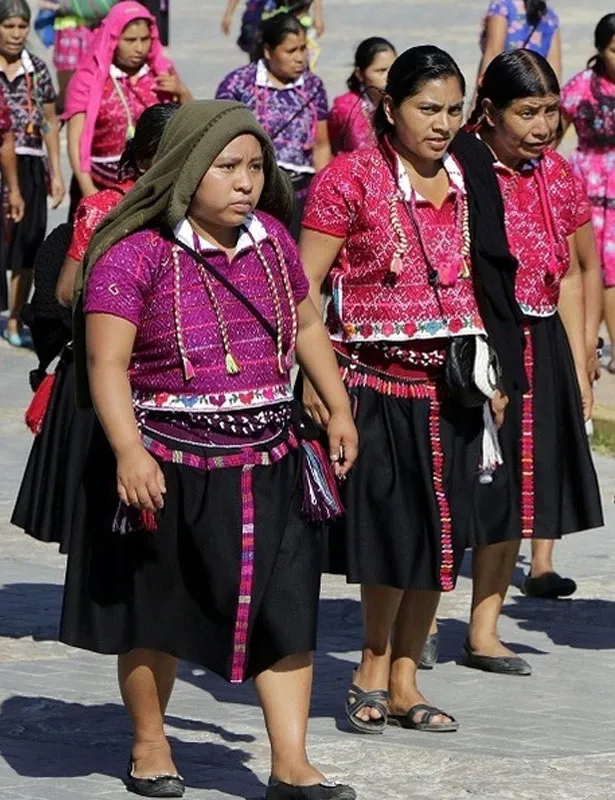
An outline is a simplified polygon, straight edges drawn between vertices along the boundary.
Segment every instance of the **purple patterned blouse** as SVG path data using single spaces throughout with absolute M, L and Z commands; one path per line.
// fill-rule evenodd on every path
M 213 292 L 227 325 L 231 351 L 242 368 L 238 375 L 227 374 L 220 328 L 197 264 L 190 255 L 154 230 L 144 229 L 129 236 L 114 246 L 93 266 L 85 288 L 84 310 L 86 314 L 101 313 L 123 318 L 136 326 L 137 331 L 129 373 L 136 408 L 145 411 L 208 413 L 253 410 L 291 401 L 292 397 L 289 367 L 281 375 L 276 356 L 276 344 L 254 316 L 227 290 L 212 278 Z M 283 269 L 287 270 L 293 304 L 300 304 L 308 295 L 308 285 L 296 247 L 283 225 L 268 215 L 258 212 L 249 219 L 239 240 L 235 256 L 231 260 L 203 240 L 196 240 L 188 222 L 184 220 L 175 231 L 175 237 L 193 247 L 197 245 L 212 264 L 275 325 L 274 302 L 263 265 L 257 254 L 256 241 L 270 267 L 280 303 L 285 355 L 291 350 L 292 310 L 285 286 Z M 179 299 L 174 292 L 174 249 L 177 253 L 181 278 Z M 191 378 L 182 364 L 179 333 L 195 375 Z M 274 241 L 278 245 L 285 267 L 278 261 Z M 177 299 L 179 308 L 177 318 L 173 308 Z
M 296 81 L 283 88 L 275 87 L 270 82 L 265 64 L 262 60 L 231 72 L 219 86 L 216 93 L 216 99 L 229 99 L 244 103 L 252 111 L 256 118 L 273 140 L 278 163 L 281 167 L 298 172 L 314 172 L 313 155 L 317 123 L 328 119 L 328 103 L 325 88 L 320 78 L 307 71 Z

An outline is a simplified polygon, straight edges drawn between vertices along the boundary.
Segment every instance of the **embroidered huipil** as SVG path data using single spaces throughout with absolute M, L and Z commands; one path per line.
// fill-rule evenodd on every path
M 321 79 L 307 70 L 297 80 L 280 89 L 270 82 L 264 60 L 260 61 L 238 69 L 228 75 L 219 86 L 216 93 L 216 99 L 238 100 L 248 106 L 256 118 L 272 139 L 278 164 L 291 171 L 309 173 L 314 172 L 313 153 L 318 122 L 326 120 L 328 115 L 327 95 Z
M 340 155 L 314 178 L 303 222 L 305 227 L 346 241 L 330 273 L 332 294 L 327 323 L 333 340 L 349 343 L 370 342 L 403 342 L 434 339 L 467 334 L 484 334 L 484 329 L 475 298 L 471 278 L 459 276 L 465 270 L 461 252 L 462 244 L 461 217 L 465 190 L 462 171 L 450 155 L 444 162 L 452 184 L 440 210 L 421 197 L 416 197 L 415 212 L 430 263 L 438 272 L 440 281 L 439 292 L 444 310 L 444 317 L 433 288 L 428 281 L 428 269 L 409 209 L 411 189 L 405 169 L 386 141 L 384 146 Z M 398 255 L 402 270 L 393 283 L 390 268 Z
M 228 374 L 219 323 L 195 259 L 156 231 L 147 229 L 131 235 L 110 249 L 93 267 L 85 289 L 84 312 L 111 314 L 130 321 L 137 329 L 129 375 L 137 415 L 157 423 L 152 428 L 168 440 L 175 439 L 183 444 L 212 445 L 219 451 L 235 452 L 238 447 L 267 439 L 271 428 L 288 428 L 292 391 L 288 359 L 284 360 L 281 372 L 276 353 L 276 344 L 254 316 L 229 291 L 212 278 L 213 292 L 223 318 L 227 323 L 230 348 L 241 369 L 238 374 Z M 280 222 L 260 212 L 251 217 L 230 264 L 226 255 L 196 238 L 185 219 L 176 230 L 175 237 L 192 247 L 196 245 L 210 262 L 276 326 L 275 301 L 255 243 L 271 267 L 276 294 L 280 299 L 284 355 L 293 349 L 293 319 L 284 276 L 276 254 L 281 253 L 294 305 L 307 297 L 308 285 L 294 244 Z M 181 460 L 192 465 L 207 468 L 224 464 L 188 454 Z M 153 447 L 158 456 L 172 458 L 172 451 Z M 249 429 L 242 444 L 242 423 L 247 420 Z M 179 263 L 179 295 L 177 291 L 175 263 Z M 190 363 L 189 372 L 181 351 Z
M 105 82 L 100 106 L 95 125 L 92 143 L 91 160 L 95 172 L 100 172 L 105 186 L 115 182 L 120 159 L 128 139 L 134 134 L 134 129 L 143 111 L 155 104 L 169 101 L 169 95 L 157 89 L 156 77 L 150 70 L 148 65 L 144 65 L 138 74 L 136 82 L 132 81 L 127 74 L 112 64 L 109 76 Z
M 547 58 L 555 35 L 560 25 L 558 16 L 549 4 L 545 14 L 536 27 L 527 21 L 527 10 L 525 0 L 491 0 L 486 16 L 501 16 L 507 20 L 507 32 L 504 51 L 525 47 Z M 484 36 L 482 44 L 484 49 Z
M 577 135 L 577 148 L 570 158 L 572 169 L 584 186 L 592 206 L 592 220 L 602 267 L 605 286 L 610 287 L 615 286 L 615 84 L 605 76 L 590 70 L 586 70 L 573 77 L 562 89 L 562 109 L 574 125 Z
M 120 201 L 124 195 L 132 186 L 132 182 L 128 182 L 118 189 L 107 189 L 82 199 L 77 207 L 73 220 L 73 233 L 67 256 L 77 262 L 81 262 L 86 252 L 95 230 L 105 217 Z
M 5 72 L 0 69 L 0 84 L 11 115 L 11 126 L 15 141 L 15 152 L 20 155 L 44 156 L 44 150 L 42 134 L 44 124 L 43 105 L 55 103 L 56 95 L 49 71 L 44 62 L 24 49 L 21 54 L 21 64 L 13 80 L 9 80 Z
M 500 164 L 495 165 L 504 201 L 506 229 L 510 248 L 519 263 L 516 282 L 516 298 L 523 313 L 529 316 L 544 317 L 553 315 L 557 310 L 561 281 L 570 266 L 567 238 L 591 219 L 591 210 L 585 192 L 564 158 L 552 150 L 547 150 L 539 160 L 524 163 L 519 171 L 513 171 Z
M 351 152 L 355 150 L 374 147 L 378 144 L 373 123 L 374 106 L 368 97 L 363 97 L 350 91 L 334 99 L 328 119 L 329 138 L 334 152 Z

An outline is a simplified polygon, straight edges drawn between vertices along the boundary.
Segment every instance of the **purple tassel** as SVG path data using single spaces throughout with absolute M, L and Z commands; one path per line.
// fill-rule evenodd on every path
M 314 522 L 322 522 L 340 516 L 344 511 L 332 466 L 322 445 L 316 440 L 303 440 L 301 446 L 303 451 L 302 468 L 302 512 L 305 517 Z

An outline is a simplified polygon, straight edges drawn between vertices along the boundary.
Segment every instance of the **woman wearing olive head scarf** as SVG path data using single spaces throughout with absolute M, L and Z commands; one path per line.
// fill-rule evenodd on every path
M 337 512 L 334 472 L 343 477 L 357 456 L 357 438 L 349 404 L 322 321 L 308 297 L 308 285 L 295 247 L 283 224 L 292 214 L 292 190 L 278 169 L 270 141 L 245 107 L 233 102 L 203 101 L 183 106 L 167 127 L 154 165 L 100 228 L 87 255 L 83 296 L 76 309 L 76 371 L 83 401 L 82 359 L 85 342 L 90 393 L 105 434 L 93 449 L 87 485 L 90 516 L 71 542 L 61 637 L 65 642 L 99 652 L 119 654 L 119 685 L 134 728 L 128 783 L 140 795 L 176 797 L 184 792 L 164 734 L 163 719 L 179 658 L 199 663 L 234 683 L 253 676 L 272 746 L 272 772 L 267 799 L 353 800 L 352 788 L 326 782 L 308 762 L 305 746 L 319 587 L 319 534 L 305 516 L 324 518 Z M 305 428 L 293 414 L 290 372 L 295 351 L 299 362 L 324 394 L 332 418 L 328 430 L 332 467 L 320 445 L 303 441 Z M 309 490 L 302 504 L 297 487 Z

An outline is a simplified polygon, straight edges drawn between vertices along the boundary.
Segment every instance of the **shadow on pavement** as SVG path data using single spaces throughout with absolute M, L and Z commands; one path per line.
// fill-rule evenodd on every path
M 517 621 L 521 630 L 544 632 L 555 645 L 592 650 L 615 649 L 615 601 L 599 599 L 582 599 L 552 600 L 538 599 L 521 596 L 513 598 L 513 602 L 504 606 L 503 613 Z
M 36 641 L 57 640 L 62 602 L 63 589 L 61 585 L 41 583 L 16 583 L 3 585 L 0 589 L 0 637 L 15 638 L 31 637 Z
M 0 707 L 0 755 L 18 775 L 30 778 L 74 778 L 97 774 L 106 775 L 121 780 L 128 761 L 130 742 L 130 730 L 124 708 L 118 704 L 86 705 L 41 697 L 12 696 Z M 263 797 L 264 785 L 246 765 L 251 757 L 246 751 L 211 742 L 185 742 L 169 736 L 175 760 L 186 781 L 186 787 L 222 791 L 232 796 L 245 799 Z M 208 725 L 172 717 L 168 720 L 176 727 L 213 732 L 226 741 L 246 741 L 253 738 L 237 735 L 218 725 Z

